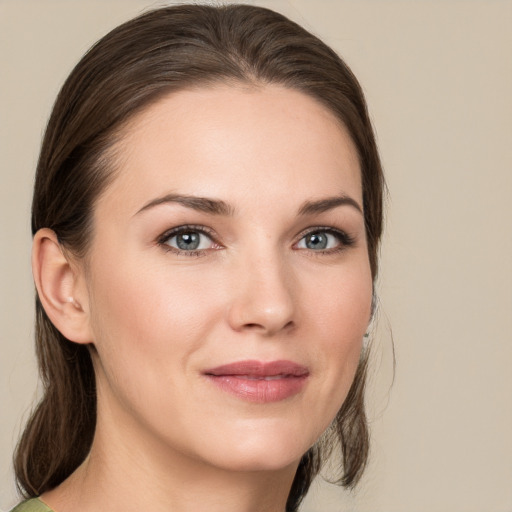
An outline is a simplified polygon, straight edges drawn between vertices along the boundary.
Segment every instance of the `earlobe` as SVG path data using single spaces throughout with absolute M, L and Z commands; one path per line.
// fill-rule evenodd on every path
M 34 237 L 32 252 L 32 270 L 39 298 L 48 316 L 57 329 L 68 339 L 75 342 L 84 344 L 92 342 L 87 304 L 87 295 L 82 273 L 76 266 L 71 263 L 62 248 L 55 233 L 49 229 L 45 228 L 38 231 Z

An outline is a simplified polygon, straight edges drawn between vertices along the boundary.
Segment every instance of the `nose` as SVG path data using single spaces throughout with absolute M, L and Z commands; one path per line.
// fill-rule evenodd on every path
M 238 332 L 247 331 L 252 331 L 265 336 L 271 336 L 279 332 L 292 329 L 296 324 L 296 295 L 293 291 L 295 287 L 291 270 L 284 262 L 275 257 L 248 258 L 236 271 L 232 283 L 232 298 L 228 314 L 228 320 L 231 328 Z

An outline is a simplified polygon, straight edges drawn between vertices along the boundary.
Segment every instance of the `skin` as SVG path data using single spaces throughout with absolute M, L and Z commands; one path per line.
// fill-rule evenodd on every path
M 302 93 L 275 86 L 248 87 L 222 85 L 173 93 L 142 112 L 126 126 L 116 153 L 116 177 L 94 207 L 94 235 L 85 261 L 76 261 L 60 249 L 55 236 L 48 229 L 37 233 L 34 243 L 34 273 L 39 292 L 52 321 L 70 340 L 91 345 L 98 390 L 98 424 L 90 456 L 67 481 L 41 497 L 58 512 L 110 510 L 282 512 L 299 460 L 328 427 L 346 397 L 358 363 L 363 335 L 370 319 L 372 284 L 364 226 L 360 172 L 356 150 L 345 129 L 326 108 Z M 299 394 L 270 403 L 255 403 L 222 391 L 204 376 L 204 369 L 241 360 L 291 360 L 308 368 L 309 375 Z M 182 224 L 204 227 L 199 250 L 176 252 L 176 239 L 162 236 Z M 170 193 L 224 201 L 230 212 L 210 213 L 170 200 L 146 206 Z M 298 212 L 305 203 L 335 197 L 349 197 L 353 202 L 303 214 Z M 326 250 L 307 247 L 309 232 L 328 234 Z M 345 232 L 353 242 L 330 232 L 325 229 Z

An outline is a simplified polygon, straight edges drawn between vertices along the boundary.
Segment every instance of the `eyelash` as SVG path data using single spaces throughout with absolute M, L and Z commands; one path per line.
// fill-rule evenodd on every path
M 348 234 L 344 231 L 328 226 L 318 226 L 311 228 L 309 228 L 299 235 L 299 242 L 309 235 L 318 234 L 326 234 L 334 236 L 339 241 L 339 245 L 333 248 L 320 250 L 316 250 L 310 249 L 308 252 L 314 256 L 329 255 L 337 254 L 352 246 L 356 243 L 356 239 Z
M 214 232 L 205 226 L 195 225 L 182 225 L 171 229 L 162 234 L 157 240 L 158 245 L 162 247 L 167 252 L 171 252 L 178 255 L 183 255 L 189 257 L 201 257 L 206 255 L 211 249 L 187 250 L 183 250 L 170 246 L 168 243 L 170 239 L 181 234 L 190 232 L 199 233 L 208 237 L 215 244 L 221 249 L 222 245 L 217 240 Z M 317 250 L 309 249 L 308 252 L 316 256 L 321 255 L 337 254 L 354 245 L 356 241 L 354 237 L 341 230 L 325 226 L 317 226 L 303 231 L 299 236 L 299 240 L 293 245 L 296 245 L 308 235 L 319 234 L 327 234 L 336 237 L 339 243 L 337 247 L 327 249 Z
M 221 246 L 216 239 L 214 232 L 205 226 L 195 225 L 183 225 L 178 227 L 170 229 L 164 233 L 158 238 L 157 242 L 165 251 L 180 255 L 191 257 L 201 257 L 206 255 L 209 251 L 208 249 L 192 250 L 183 250 L 170 246 L 168 243 L 170 239 L 181 234 L 190 232 L 203 234 L 210 238 L 214 244 Z

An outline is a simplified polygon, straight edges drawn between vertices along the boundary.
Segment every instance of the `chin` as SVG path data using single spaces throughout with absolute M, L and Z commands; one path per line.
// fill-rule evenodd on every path
M 218 464 L 228 470 L 237 471 L 277 471 L 297 466 L 302 456 L 316 442 L 316 436 L 308 436 L 303 432 L 297 432 L 291 429 L 276 430 L 255 427 L 244 435 L 240 432 L 236 435 L 226 435 L 224 442 L 217 445 L 218 450 L 215 451 L 214 457 L 218 459 Z

